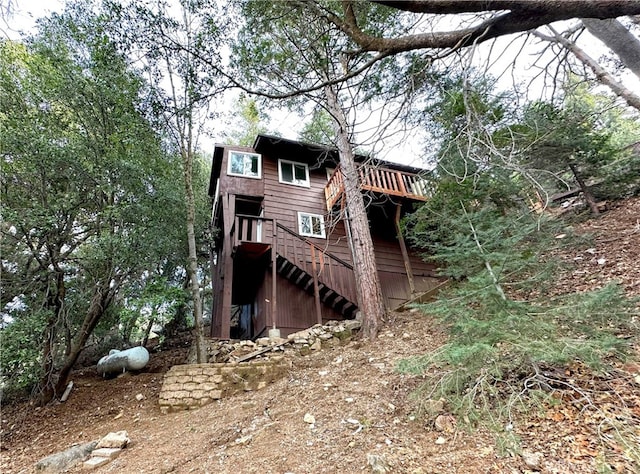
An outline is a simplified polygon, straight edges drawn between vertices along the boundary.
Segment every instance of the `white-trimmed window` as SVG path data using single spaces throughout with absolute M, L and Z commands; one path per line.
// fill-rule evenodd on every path
M 300 163 L 279 159 L 278 163 L 279 181 L 282 183 L 290 184 L 299 186 L 310 187 L 309 170 L 308 165 L 304 163 Z
M 320 238 L 325 238 L 325 229 L 324 216 L 320 215 L 301 212 L 298 212 L 298 217 L 299 235 Z
M 261 154 L 234 151 L 230 151 L 228 159 L 228 168 L 227 175 L 240 176 L 252 178 L 261 179 Z
M 327 181 L 331 181 L 330 180 L 335 170 L 335 168 L 326 168 L 326 171 Z

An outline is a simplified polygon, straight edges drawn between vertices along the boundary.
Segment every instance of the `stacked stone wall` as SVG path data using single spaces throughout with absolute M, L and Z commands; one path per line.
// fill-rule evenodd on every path
M 256 361 L 204 364 L 193 364 L 173 366 L 165 375 L 159 397 L 160 408 L 163 413 L 196 408 L 239 392 L 258 390 L 281 377 L 285 373 L 283 356 Z

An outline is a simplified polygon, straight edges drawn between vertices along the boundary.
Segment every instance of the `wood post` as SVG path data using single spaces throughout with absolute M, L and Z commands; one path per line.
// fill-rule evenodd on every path
M 317 321 L 318 324 L 322 324 L 322 315 L 320 297 L 319 290 L 318 273 L 316 265 L 316 250 L 314 246 L 310 243 L 311 259 L 311 270 L 313 278 L 314 292 Z
M 221 330 L 220 337 L 224 339 L 230 338 L 230 324 L 232 300 L 233 272 L 233 261 L 232 257 L 233 239 L 231 232 L 234 225 L 235 217 L 235 195 L 229 194 L 222 197 L 223 203 L 223 225 L 224 239 L 222 257 L 224 269 L 223 277 L 223 286 L 222 305 L 220 317 L 221 319 Z
M 411 293 L 414 294 L 415 292 L 415 286 L 410 262 L 408 253 L 404 239 L 402 233 L 400 226 L 401 204 L 396 204 L 396 212 L 394 222 L 401 251 L 406 271 L 410 289 Z
M 277 224 L 275 218 L 272 221 L 272 237 L 271 259 L 272 271 L 272 287 L 271 308 L 271 312 L 272 328 L 277 329 L 277 286 L 276 282 L 277 278 L 277 250 L 278 252 L 277 243 Z

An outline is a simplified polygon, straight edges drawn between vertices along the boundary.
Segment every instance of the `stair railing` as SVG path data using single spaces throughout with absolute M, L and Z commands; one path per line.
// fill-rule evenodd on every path
M 352 265 L 281 224 L 276 223 L 276 236 L 278 253 L 300 269 L 312 276 L 317 275 L 318 283 L 327 287 L 352 302 L 357 301 L 355 283 L 355 278 Z
M 332 290 L 353 303 L 357 301 L 355 282 L 355 278 L 352 265 L 302 236 L 271 218 L 237 214 L 235 218 L 231 231 L 234 248 L 248 242 L 268 244 L 273 246 L 278 254 L 317 280 L 316 286 L 322 285 Z

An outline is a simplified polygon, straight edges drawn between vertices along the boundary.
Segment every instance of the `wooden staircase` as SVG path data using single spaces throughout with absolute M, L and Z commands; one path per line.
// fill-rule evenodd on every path
M 318 293 L 321 303 L 339 313 L 347 319 L 353 319 L 358 309 L 356 304 L 345 297 L 319 279 L 317 284 L 318 288 Z M 283 256 L 278 254 L 276 262 L 278 274 L 282 276 L 309 294 L 314 295 L 315 291 L 314 279 L 312 275 L 296 265 Z
M 256 256 L 263 255 L 267 251 L 276 252 L 272 261 L 277 273 L 307 293 L 316 298 L 316 308 L 319 314 L 319 304 L 323 304 L 337 312 L 347 319 L 354 318 L 358 309 L 354 273 L 351 265 L 271 218 L 241 215 L 237 215 L 232 233 L 234 237 L 233 255 Z

